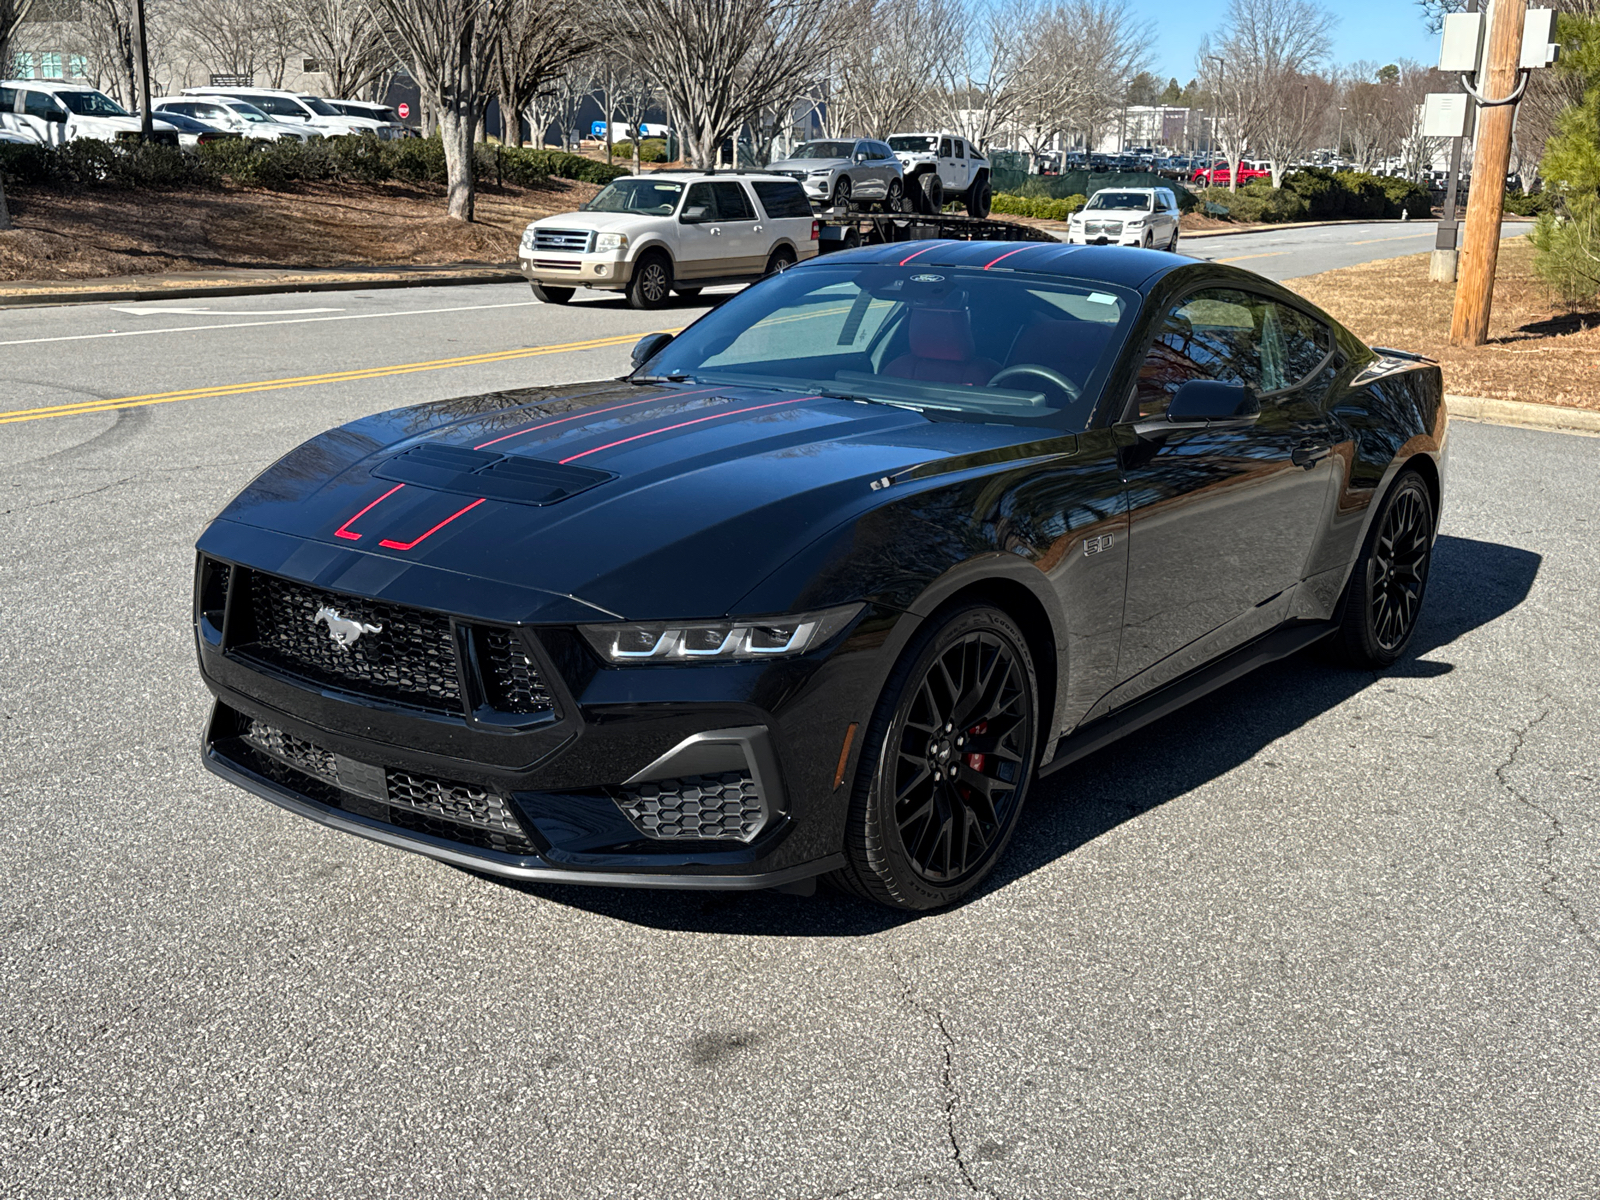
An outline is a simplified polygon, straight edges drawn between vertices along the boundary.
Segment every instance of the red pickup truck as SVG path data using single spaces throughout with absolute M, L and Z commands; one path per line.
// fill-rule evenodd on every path
M 1199 168 L 1192 175 L 1191 182 L 1205 184 L 1209 186 L 1230 186 L 1231 172 L 1227 162 L 1218 162 L 1210 168 Z M 1270 178 L 1270 172 L 1242 163 L 1239 172 L 1239 182 L 1244 185 L 1255 179 Z

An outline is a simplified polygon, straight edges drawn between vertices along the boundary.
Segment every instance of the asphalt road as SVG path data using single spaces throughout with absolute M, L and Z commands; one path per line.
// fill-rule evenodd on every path
M 0 430 L 0 1132 L 0 1196 L 767 1198 L 1142 1197 L 1593 1197 L 1600 1172 L 1600 673 L 1593 646 L 1600 599 L 1600 440 L 1457 423 L 1443 533 L 1415 652 L 1378 677 L 1291 659 L 1046 782 L 993 882 L 957 911 L 908 920 L 834 896 L 704 896 L 504 885 L 299 821 L 210 777 L 196 762 L 207 700 L 194 670 L 189 614 L 194 534 L 257 469 L 325 426 L 406 399 L 472 390 L 497 374 L 579 377 L 626 350 L 603 350 L 1 423 Z M 396 358 L 377 320 L 231 335 L 251 360 L 219 370 L 212 333 L 82 342 L 4 393 L 11 411 L 100 396 L 137 369 L 110 347 L 136 342 L 152 376 L 109 394 L 312 373 L 326 338 L 357 362 L 426 360 L 433 343 Z M 523 309 L 535 342 L 595 338 L 636 316 Z M 469 316 L 452 318 L 462 354 L 499 348 Z M 60 309 L 58 334 L 105 316 Z
M 1183 254 L 1233 264 L 1275 280 L 1286 280 L 1376 260 L 1431 251 L 1434 246 L 1438 226 L 1432 221 L 1402 222 L 1389 221 L 1345 224 L 1189 238 L 1179 244 Z M 1502 224 L 1502 236 L 1509 237 L 1532 229 L 1530 222 L 1509 220 Z

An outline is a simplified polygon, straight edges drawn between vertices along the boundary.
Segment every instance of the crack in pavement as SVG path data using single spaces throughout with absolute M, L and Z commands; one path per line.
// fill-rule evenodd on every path
M 1529 734 L 1553 712 L 1547 697 L 1540 697 L 1545 706 L 1535 718 L 1515 734 L 1515 741 L 1507 758 L 1495 768 L 1495 776 L 1503 788 L 1522 805 L 1540 816 L 1549 824 L 1550 832 L 1544 839 L 1541 865 L 1545 876 L 1539 890 L 1556 904 L 1593 949 L 1600 952 L 1600 939 L 1584 921 L 1575 904 L 1566 896 L 1554 890 L 1560 879 L 1554 863 L 1556 842 L 1567 836 L 1559 816 L 1522 793 L 1508 778 L 1508 773 L 1521 754 Z
M 940 1084 L 946 1137 L 950 1148 L 950 1155 L 965 1187 L 972 1195 L 985 1195 L 994 1200 L 1001 1200 L 994 1189 L 980 1184 L 974 1179 L 962 1150 L 957 1130 L 956 1113 L 960 1100 L 954 1079 L 954 1059 L 955 1041 L 948 1028 L 943 1012 L 918 998 L 907 974 L 892 950 L 887 956 L 907 1004 L 930 1020 L 939 1035 L 943 1057 L 940 1073 Z

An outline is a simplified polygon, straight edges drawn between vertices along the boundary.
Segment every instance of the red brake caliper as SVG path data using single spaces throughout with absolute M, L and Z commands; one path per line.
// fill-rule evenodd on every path
M 965 757 L 967 765 L 975 771 L 982 771 L 985 760 L 985 755 L 981 753 L 968 753 Z M 967 730 L 968 737 L 979 736 L 987 732 L 987 720 L 982 720 Z

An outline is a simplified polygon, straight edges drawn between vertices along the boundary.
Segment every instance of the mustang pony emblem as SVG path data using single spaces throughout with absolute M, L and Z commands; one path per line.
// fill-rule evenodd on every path
M 313 617 L 313 623 L 326 622 L 332 640 L 343 649 L 350 649 L 363 634 L 377 634 L 382 632 L 384 626 L 364 623 L 358 620 L 343 617 L 332 607 L 322 606 Z

